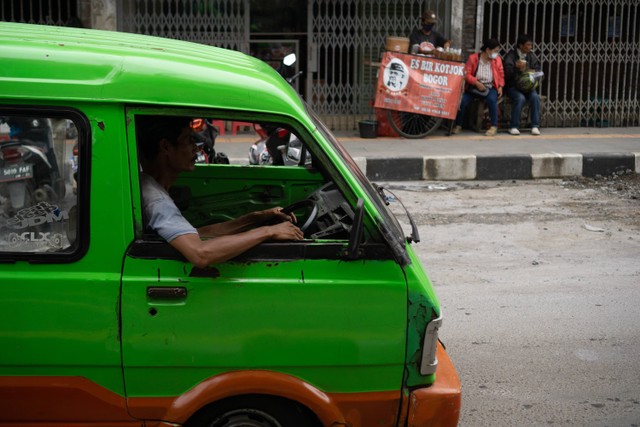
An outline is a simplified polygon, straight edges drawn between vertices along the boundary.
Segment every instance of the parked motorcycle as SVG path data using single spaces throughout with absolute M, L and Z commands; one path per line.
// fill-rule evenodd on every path
M 65 196 L 65 184 L 60 174 L 53 150 L 52 128 L 49 119 L 15 117 L 5 117 L 0 120 L 10 126 L 10 140 L 0 141 L 0 195 L 8 201 L 3 213 L 10 215 L 22 209 L 41 202 L 56 201 Z
M 287 129 L 270 124 L 262 123 L 264 124 L 256 124 L 254 128 L 260 137 L 258 141 L 252 144 L 249 151 L 249 164 L 254 165 L 294 166 L 301 165 L 309 165 L 312 161 L 311 156 L 298 138 Z
M 207 119 L 198 118 L 192 120 L 191 124 L 198 148 L 198 151 L 196 163 L 211 164 L 209 163 L 222 164 L 229 164 L 229 160 L 227 155 L 221 152 L 216 152 L 214 148 L 216 139 L 219 134 L 218 129 Z
M 287 166 L 306 165 L 311 164 L 311 156 L 298 138 L 287 129 L 273 124 L 266 123 L 254 124 L 254 128 L 260 139 L 251 146 L 249 152 L 249 163 L 252 165 L 264 165 Z M 282 77 L 286 76 L 287 72 L 296 61 L 296 57 L 293 53 L 285 56 L 278 71 Z M 301 71 L 285 79 L 290 85 L 303 73 Z

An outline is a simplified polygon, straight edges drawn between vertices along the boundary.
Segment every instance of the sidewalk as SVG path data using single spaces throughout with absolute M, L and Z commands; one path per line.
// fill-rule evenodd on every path
M 470 131 L 464 131 L 454 136 L 447 136 L 445 130 L 440 129 L 424 139 L 412 139 L 381 137 L 369 139 L 360 138 L 357 131 L 334 133 L 370 179 L 381 180 L 491 180 L 547 178 L 606 175 L 619 171 L 630 170 L 640 173 L 640 127 L 622 128 L 541 128 L 542 136 L 533 136 L 524 132 L 519 136 L 513 136 L 502 130 L 494 138 Z M 226 153 L 234 164 L 248 164 L 249 146 L 258 139 L 255 134 L 246 133 L 235 136 L 219 136 L 216 143 L 216 150 Z

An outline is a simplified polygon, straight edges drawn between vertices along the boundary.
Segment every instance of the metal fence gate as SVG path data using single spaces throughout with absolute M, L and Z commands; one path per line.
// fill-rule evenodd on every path
M 309 58 L 306 93 L 308 102 L 330 127 L 335 130 L 349 130 L 356 129 L 359 120 L 373 115 L 372 104 L 378 67 L 372 64 L 380 61 L 380 55 L 384 48 L 386 36 L 407 37 L 413 29 L 419 26 L 421 13 L 425 9 L 434 9 L 439 17 L 438 31 L 444 34 L 449 34 L 450 1 L 441 0 L 433 1 L 405 0 L 309 0 L 308 15 L 308 26 Z
M 505 51 L 512 48 L 518 35 L 524 33 L 531 35 L 534 41 L 534 50 L 542 62 L 545 75 L 541 88 L 541 94 L 546 97 L 542 110 L 541 121 L 543 126 L 558 127 L 574 127 L 639 126 L 640 122 L 640 4 L 637 0 L 559 0 L 549 1 L 519 0 L 488 0 L 480 3 L 478 11 L 479 32 L 476 38 L 478 44 L 487 37 L 497 37 L 503 44 Z
M 0 7 L 0 21 L 5 21 L 47 25 L 65 26 L 79 26 L 77 0 L 33 0 L 29 1 L 19 0 L 2 0 Z
M 249 0 L 120 0 L 119 15 L 122 19 L 120 27 L 122 31 L 184 40 L 236 50 L 249 53 L 249 15 L 250 9 Z

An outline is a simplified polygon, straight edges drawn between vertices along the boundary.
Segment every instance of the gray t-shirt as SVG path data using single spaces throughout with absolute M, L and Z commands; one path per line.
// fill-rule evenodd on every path
M 182 235 L 189 234 L 198 234 L 197 230 L 185 219 L 171 197 L 159 183 L 152 177 L 142 172 L 140 176 L 142 195 L 144 220 L 146 228 L 157 232 L 163 238 L 168 242 Z

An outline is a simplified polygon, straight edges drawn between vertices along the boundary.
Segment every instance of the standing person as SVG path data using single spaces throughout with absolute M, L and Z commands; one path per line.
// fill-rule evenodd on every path
M 413 45 L 419 45 L 418 52 L 428 52 L 435 51 L 437 47 L 448 48 L 450 45 L 450 40 L 447 39 L 438 32 L 433 29 L 437 23 L 437 17 L 434 11 L 430 10 L 425 10 L 422 15 L 421 20 L 421 28 L 417 28 L 410 34 L 409 53 L 413 53 L 411 50 Z
M 523 34 L 518 37 L 517 42 L 517 47 L 509 52 L 504 59 L 504 65 L 506 81 L 506 91 L 512 102 L 511 120 L 509 132 L 512 135 L 520 135 L 519 126 L 521 119 L 521 113 L 525 102 L 529 101 L 529 109 L 531 124 L 531 135 L 540 135 L 539 127 L 540 113 L 540 98 L 536 88 L 537 84 L 529 74 L 523 75 L 524 73 L 541 72 L 541 65 L 536 55 L 532 52 L 533 44 L 532 39 L 529 35 Z
M 143 171 L 140 175 L 144 219 L 146 228 L 156 232 L 195 266 L 203 268 L 209 265 L 226 261 L 267 240 L 303 240 L 303 232 L 293 224 L 296 216 L 283 213 L 280 207 L 250 213 L 229 221 L 204 226 L 196 229 L 184 218 L 169 194 L 169 189 L 181 172 L 194 171 L 197 149 L 189 118 L 160 116 L 137 116 L 137 136 Z M 262 225 L 276 221 L 276 225 Z
M 481 47 L 480 52 L 470 55 L 466 63 L 465 70 L 465 78 L 467 89 L 463 94 L 458 113 L 455 122 L 455 126 L 451 133 L 456 134 L 460 132 L 464 114 L 464 112 L 471 101 L 475 98 L 483 99 L 488 108 L 491 122 L 491 126 L 485 133 L 486 136 L 493 136 L 497 133 L 498 119 L 498 99 L 502 94 L 504 83 L 504 71 L 501 57 L 499 55 L 500 45 L 497 39 L 492 38 L 486 41 Z

